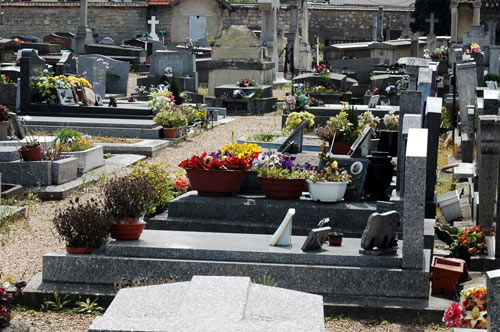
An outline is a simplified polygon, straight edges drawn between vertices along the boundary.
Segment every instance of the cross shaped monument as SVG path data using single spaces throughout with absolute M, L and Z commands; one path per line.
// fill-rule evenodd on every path
M 151 30 L 149 34 L 152 40 L 160 41 L 159 40 L 158 34 L 157 36 L 155 29 L 156 31 L 156 24 L 159 24 L 159 20 L 158 19 L 157 21 L 155 16 L 152 16 L 150 20 L 147 21 L 148 24 L 151 25 Z
M 425 21 L 430 23 L 430 31 L 428 35 L 427 36 L 427 45 L 428 49 L 432 52 L 437 48 L 437 41 L 436 36 L 434 32 L 434 23 L 438 23 L 440 19 L 435 18 L 435 16 L 434 12 L 431 12 L 430 17 L 430 18 Z

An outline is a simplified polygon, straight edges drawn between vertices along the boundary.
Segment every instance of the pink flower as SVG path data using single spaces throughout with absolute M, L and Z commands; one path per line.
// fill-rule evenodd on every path
M 293 110 L 291 111 L 295 110 L 296 107 L 295 104 L 291 104 L 290 106 L 290 110 Z
M 450 306 L 445 312 L 443 319 L 443 323 L 444 321 L 446 327 L 460 326 L 462 325 L 461 321 L 463 316 L 464 309 L 462 305 L 459 303 L 454 302 Z
M 295 104 L 296 101 L 293 95 L 288 95 L 286 98 L 286 102 L 289 104 Z
M 189 188 L 189 181 L 186 177 L 180 176 L 179 176 L 176 180 L 174 185 L 176 189 L 185 191 L 186 190 Z

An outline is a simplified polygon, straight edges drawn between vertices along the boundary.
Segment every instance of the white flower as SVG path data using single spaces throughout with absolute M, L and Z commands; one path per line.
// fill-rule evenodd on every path
M 12 285 L 8 282 L 4 282 L 2 285 L 3 288 L 6 289 L 10 288 L 11 286 Z

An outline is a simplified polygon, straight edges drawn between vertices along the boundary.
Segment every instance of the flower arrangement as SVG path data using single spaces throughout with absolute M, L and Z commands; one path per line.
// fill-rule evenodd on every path
M 312 114 L 308 112 L 304 111 L 305 112 L 293 112 L 289 114 L 285 123 L 285 131 L 290 132 L 291 132 L 297 128 L 301 123 L 309 119 L 310 121 L 308 125 L 307 124 L 307 128 L 311 129 L 314 125 L 314 122 L 315 116 Z
M 394 111 L 390 111 L 390 112 L 384 115 L 383 121 L 385 126 L 387 130 L 392 130 L 390 131 L 397 130 L 398 130 L 399 126 L 399 116 L 394 113 Z
M 456 238 L 450 246 L 450 255 L 453 257 L 462 258 L 481 253 L 484 253 L 487 249 L 485 238 L 485 234 L 482 230 L 480 225 L 476 226 L 458 229 L 458 233 Z M 492 232 L 493 236 L 495 233 L 495 228 Z
M 446 60 L 448 56 L 448 47 L 444 46 L 440 46 L 442 47 L 437 48 L 433 51 L 432 52 L 428 49 L 424 49 L 424 58 L 437 58 L 441 59 Z
M 185 116 L 188 122 L 188 123 L 192 123 L 200 119 L 200 115 L 197 109 L 195 109 L 195 108 L 185 104 L 183 104 L 176 107 L 177 108 L 178 108 L 181 113 Z
M 167 89 L 169 88 L 165 85 L 159 85 L 154 91 L 149 94 L 151 100 L 147 103 L 154 113 L 158 113 L 159 112 L 166 109 L 171 106 L 175 103 L 175 98 L 172 92 Z
M 239 158 L 246 158 L 251 161 L 256 158 L 257 158 L 259 154 L 263 152 L 262 148 L 256 144 L 252 144 L 246 142 L 242 144 L 234 143 L 235 142 L 224 145 L 221 149 L 221 154 L 224 155 L 227 153 L 237 156 Z
M 209 154 L 205 152 L 199 156 L 194 155 L 190 158 L 186 159 L 177 166 L 183 168 L 213 170 L 249 170 L 251 167 L 251 161 L 247 158 L 240 158 L 225 151 L 224 155 L 222 152 L 213 153 Z
M 307 178 L 312 167 L 309 163 L 302 165 L 294 162 L 296 158 L 295 156 L 288 156 L 283 154 L 264 152 L 252 161 L 252 170 L 257 171 L 259 176 L 268 178 L 287 179 L 305 179 Z
M 8 108 L 0 104 L 0 122 L 4 122 L 9 121 L 10 117 L 9 111 Z
M 473 328 L 480 329 L 478 328 L 486 329 L 488 326 L 487 309 L 487 305 L 486 301 L 487 297 L 487 287 L 473 287 L 461 291 L 460 296 L 462 300 L 459 302 L 453 302 L 445 312 L 443 317 L 443 321 L 446 327 L 456 327 Z
M 327 64 L 321 64 L 323 65 L 315 66 L 314 69 L 314 73 L 321 75 L 327 75 L 329 74 L 331 70 L 331 66 Z
M 466 50 L 465 54 L 484 54 L 481 49 L 480 45 L 476 43 L 472 43 L 470 44 L 469 45 L 468 50 Z
M 380 90 L 377 88 L 372 89 L 374 90 L 370 90 L 368 89 L 365 93 L 365 95 L 370 95 L 368 96 L 374 95 L 378 95 L 380 94 Z
M 34 78 L 32 83 L 34 87 L 34 99 L 41 102 L 48 100 L 53 100 L 51 101 L 56 102 L 58 98 L 57 95 L 57 89 L 67 89 L 72 87 L 72 84 L 65 75 L 53 76 L 53 73 L 44 70 L 38 76 Z
M 83 87 L 92 88 L 92 86 L 86 79 L 82 77 L 78 77 L 70 75 L 70 76 L 66 77 L 68 82 L 76 87 Z
M 311 102 L 310 98 L 299 89 L 300 93 L 289 94 L 285 97 L 285 101 L 277 103 L 277 108 L 282 112 L 288 114 L 292 112 L 299 112 L 308 109 Z
M 339 169 L 337 161 L 332 162 L 328 161 L 321 170 L 311 171 L 309 174 L 308 178 L 312 183 L 321 182 L 351 182 L 351 176 L 344 170 Z
M 152 93 L 156 90 L 154 86 L 152 85 L 148 88 L 145 86 L 137 86 L 135 89 L 135 94 L 148 95 Z
M 368 126 L 372 128 L 375 131 L 379 122 L 380 122 L 380 118 L 376 116 L 373 115 L 371 111 L 367 111 L 362 114 L 363 115 L 358 116 L 358 125 L 363 128 L 365 128 Z
M 180 108 L 172 103 L 165 107 L 168 108 L 162 110 L 156 114 L 153 120 L 156 124 L 163 126 L 165 128 L 178 128 L 183 127 L 188 125 L 188 120 L 186 116 Z
M 20 280 L 13 283 L 16 288 L 16 292 L 13 294 L 7 292 L 7 289 L 11 286 L 10 282 L 6 281 L 0 286 L 0 329 L 9 326 L 9 324 L 14 315 L 11 310 L 13 300 L 17 296 L 22 294 L 22 291 L 27 284 L 27 282 L 23 280 Z M 3 271 L 0 271 L 0 277 L 2 277 Z
M 398 90 L 396 89 L 395 85 L 389 85 L 385 88 L 384 92 L 385 96 L 390 97 L 394 96 L 398 94 Z
M 405 69 L 403 65 L 398 64 L 397 62 L 389 66 L 388 70 L 387 68 L 387 73 L 392 74 L 403 74 L 405 73 Z
M 58 211 L 53 220 L 54 225 L 60 237 L 65 241 L 67 246 L 72 247 L 86 247 L 97 248 L 101 246 L 103 242 L 107 237 L 111 223 L 111 219 L 105 209 L 101 201 L 92 198 L 84 203 L 80 203 L 78 197 L 74 201 L 70 201 L 71 204 L 63 210 Z
M 9 76 L 5 75 L 6 74 L 1 74 L 0 77 L 0 84 L 4 84 L 15 83 L 11 81 Z
M 258 86 L 257 82 L 249 78 L 242 78 L 235 84 L 239 87 L 254 87 Z
M 71 128 L 65 128 L 58 130 L 55 134 L 55 138 L 56 144 L 60 144 L 62 152 L 74 152 L 87 150 L 93 146 L 91 140 L 91 135 L 83 135 L 79 132 Z

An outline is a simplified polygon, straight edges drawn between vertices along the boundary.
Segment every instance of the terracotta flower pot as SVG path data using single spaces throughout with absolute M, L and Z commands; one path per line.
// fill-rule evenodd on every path
M 176 138 L 177 133 L 178 129 L 179 128 L 167 128 L 163 127 L 163 138 Z
M 139 239 L 146 224 L 146 222 L 138 222 L 140 223 L 128 224 L 122 224 L 112 223 L 110 230 L 110 235 L 113 239 L 120 240 L 137 240 Z
M 348 154 L 352 145 L 352 144 L 345 143 L 339 142 L 334 142 L 333 148 L 332 151 L 333 154 Z
M 93 252 L 94 248 L 90 247 L 74 247 L 66 246 L 66 251 L 70 254 L 90 254 Z
M 138 221 L 142 218 L 140 217 L 122 217 L 120 218 L 114 218 L 115 223 L 120 224 L 133 224 L 138 223 Z
M 244 179 L 246 171 L 242 170 L 215 170 L 193 169 L 185 169 L 192 189 L 197 190 L 199 195 L 208 196 L 228 196 L 239 190 Z
M 259 177 L 261 184 L 262 189 L 266 197 L 270 198 L 283 199 L 297 199 L 301 196 L 304 189 L 305 183 L 305 179 L 278 179 L 262 177 Z
M 339 232 L 330 232 L 328 235 L 329 246 L 341 246 L 343 237 L 343 233 Z
M 20 152 L 23 160 L 26 161 L 41 161 L 42 159 L 42 151 L 41 146 L 38 146 L 38 147 L 26 150 L 21 149 Z

